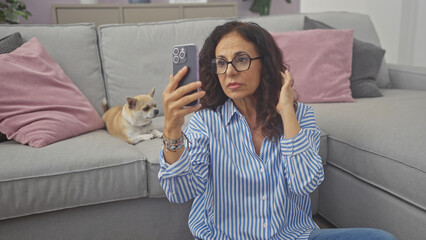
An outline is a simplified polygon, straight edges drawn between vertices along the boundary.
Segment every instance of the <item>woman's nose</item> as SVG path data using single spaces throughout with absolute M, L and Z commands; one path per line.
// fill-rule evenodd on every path
M 227 69 L 225 73 L 228 74 L 233 74 L 238 73 L 232 63 L 228 63 L 228 65 Z

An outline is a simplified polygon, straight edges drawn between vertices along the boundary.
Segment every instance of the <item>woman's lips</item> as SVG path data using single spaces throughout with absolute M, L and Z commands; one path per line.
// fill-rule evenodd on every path
M 239 88 L 243 85 L 241 84 L 236 82 L 232 82 L 228 84 L 227 87 L 232 90 L 234 90 Z

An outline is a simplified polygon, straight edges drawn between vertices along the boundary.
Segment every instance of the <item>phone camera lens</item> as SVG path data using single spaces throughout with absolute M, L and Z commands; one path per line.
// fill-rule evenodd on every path
M 177 64 L 179 62 L 180 58 L 176 55 L 174 55 L 173 58 L 173 63 Z
M 184 50 L 182 49 L 179 54 L 179 56 L 182 60 L 183 59 L 186 57 L 186 54 Z
M 178 55 L 179 53 L 179 49 L 178 48 L 174 48 L 173 51 L 173 55 Z

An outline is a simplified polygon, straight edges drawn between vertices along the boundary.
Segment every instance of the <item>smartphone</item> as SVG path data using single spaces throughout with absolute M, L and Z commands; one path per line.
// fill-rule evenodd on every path
M 197 81 L 199 81 L 198 57 L 198 50 L 196 44 L 185 44 L 181 45 L 177 45 L 173 47 L 172 52 L 173 71 L 173 75 L 177 75 L 175 74 L 186 65 L 188 68 L 188 72 L 179 83 L 178 87 Z M 186 106 L 193 106 L 198 104 L 200 100 L 195 101 L 190 103 Z M 188 95 L 200 90 L 198 89 L 187 94 Z

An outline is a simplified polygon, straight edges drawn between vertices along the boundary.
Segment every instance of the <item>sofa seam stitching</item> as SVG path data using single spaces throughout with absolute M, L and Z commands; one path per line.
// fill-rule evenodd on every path
M 117 198 L 109 200 L 101 201 L 95 201 L 91 203 L 81 204 L 72 205 L 67 207 L 50 209 L 48 210 L 44 210 L 34 211 L 30 213 L 24 214 L 20 214 L 8 217 L 0 217 L 0 221 L 3 220 L 11 219 L 21 217 L 29 216 L 39 214 L 43 214 L 58 211 L 67 210 L 75 208 L 92 206 L 93 205 L 97 205 L 122 201 L 129 200 L 139 199 L 141 198 L 145 198 L 148 196 L 142 196 L 148 194 L 142 193 L 140 195 L 132 197 L 126 198 Z
M 77 173 L 82 173 L 96 170 L 100 170 L 120 166 L 129 165 L 140 162 L 143 163 L 143 161 L 148 161 L 145 159 L 139 158 L 141 159 L 134 160 L 130 162 L 115 164 L 99 167 L 94 167 L 85 169 L 69 171 L 70 172 L 61 172 L 49 174 L 41 175 L 35 176 L 37 175 L 32 176 L 28 176 L 20 178 L 12 178 L 8 179 L 0 180 L 0 183 L 11 182 L 15 181 L 32 179 L 37 178 L 53 177 Z

